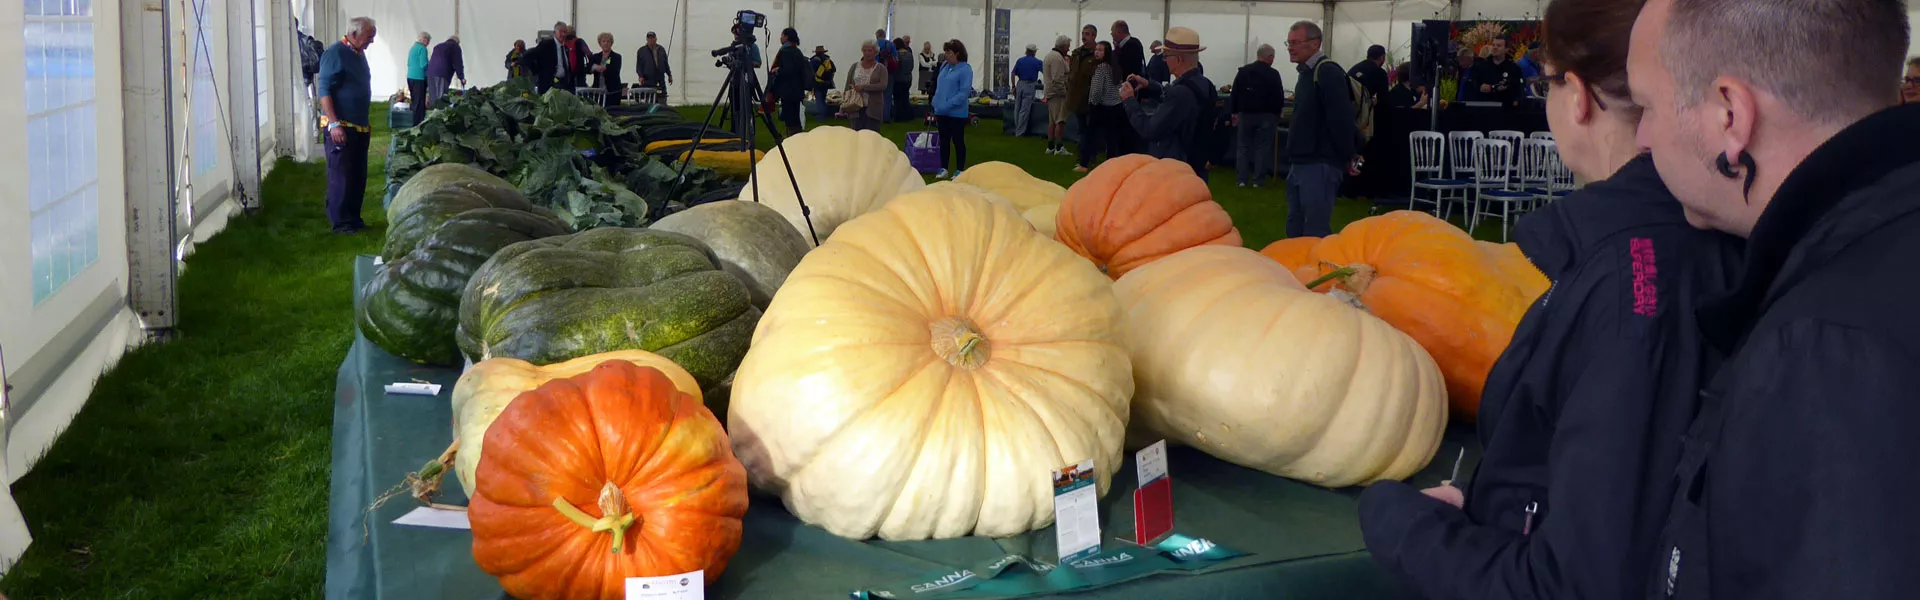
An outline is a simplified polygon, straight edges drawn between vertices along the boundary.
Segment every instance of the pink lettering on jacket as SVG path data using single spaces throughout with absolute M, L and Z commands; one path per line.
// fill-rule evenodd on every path
M 1657 313 L 1659 304 L 1657 281 L 1658 270 L 1653 242 L 1650 238 L 1631 238 L 1630 243 L 1630 255 L 1632 262 L 1634 305 L 1634 313 L 1642 316 L 1651 317 Z

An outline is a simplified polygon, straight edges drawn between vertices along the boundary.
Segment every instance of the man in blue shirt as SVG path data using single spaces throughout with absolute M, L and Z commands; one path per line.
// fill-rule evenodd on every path
M 328 183 L 326 195 L 328 217 L 335 233 L 354 234 L 366 228 L 360 214 L 366 186 L 370 129 L 371 77 L 364 51 L 375 40 L 376 30 L 374 21 L 366 16 L 350 19 L 348 33 L 323 53 L 317 80 L 326 138 L 327 173 Z
M 1013 116 L 1013 133 L 1015 137 L 1021 137 L 1026 133 L 1031 113 L 1031 108 L 1035 101 L 1039 78 L 1044 65 L 1043 61 L 1036 57 L 1037 46 L 1029 43 L 1026 47 L 1026 55 L 1016 61 L 1013 72 L 1016 94 L 1016 110 Z

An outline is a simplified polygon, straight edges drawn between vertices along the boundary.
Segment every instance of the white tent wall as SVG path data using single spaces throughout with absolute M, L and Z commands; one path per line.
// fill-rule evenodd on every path
M 843 89 L 861 57 L 860 47 L 863 42 L 874 38 L 874 31 L 885 27 L 886 2 L 875 0 L 797 0 L 791 3 L 795 29 L 800 33 L 803 50 L 811 57 L 814 45 L 825 46 L 838 69 L 835 79 L 836 87 Z M 711 101 L 713 97 L 711 91 L 704 97 L 699 97 L 691 101 L 702 103 Z M 916 54 L 919 42 L 933 40 L 916 35 Z M 781 16 L 769 15 L 777 23 L 784 22 Z
M 1070 48 L 1078 46 L 1079 28 L 1083 23 L 1079 22 L 1080 5 L 1072 0 L 1011 0 L 996 3 L 996 8 L 1008 8 L 1011 12 L 1010 51 L 1015 59 L 1023 55 L 1025 45 L 1034 44 L 1039 50 L 1036 56 L 1044 57 L 1052 48 L 1057 36 L 1067 36 L 1070 41 Z

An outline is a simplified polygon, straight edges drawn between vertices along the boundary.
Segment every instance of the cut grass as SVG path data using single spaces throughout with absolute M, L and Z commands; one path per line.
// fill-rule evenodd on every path
M 174 340 L 136 348 L 100 378 L 84 410 L 38 465 L 12 488 L 36 541 L 0 584 L 0 591 L 13 598 L 309 598 L 323 595 L 334 377 L 353 335 L 351 256 L 378 251 L 386 229 L 381 204 L 388 133 L 377 117 L 364 215 L 372 228 L 356 236 L 331 235 L 324 213 L 325 165 L 281 161 L 263 184 L 263 209 L 256 215 L 235 218 L 226 231 L 197 249 L 179 283 L 180 319 Z M 1248 245 L 1257 248 L 1283 236 L 1286 207 L 1281 187 L 1235 188 L 1230 171 L 1216 169 L 1211 182 L 1217 200 L 1232 214 Z M 1010 161 L 1045 179 L 1068 185 L 1079 178 L 1069 158 L 1045 155 L 1041 140 L 1004 137 L 991 119 L 969 131 L 970 159 Z M 1342 200 L 1335 212 L 1336 227 L 1366 215 L 1368 204 Z M 894 123 L 881 131 L 896 142 L 920 126 Z M 706 115 L 704 106 L 680 109 L 695 121 Z

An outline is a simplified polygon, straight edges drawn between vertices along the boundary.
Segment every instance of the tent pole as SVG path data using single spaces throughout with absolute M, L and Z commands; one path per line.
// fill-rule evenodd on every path
M 568 23 L 577 27 L 578 11 L 578 0 L 570 0 Z
M 1251 55 L 1254 47 L 1251 36 L 1251 10 L 1253 6 L 1253 2 L 1243 2 L 1242 5 L 1244 9 L 1245 19 L 1243 34 L 1243 56 L 1241 64 L 1249 64 L 1253 61 Z
M 679 11 L 681 19 L 680 31 L 687 32 L 689 27 L 689 6 L 687 0 L 681 0 Z M 685 70 L 688 65 L 688 47 L 691 36 L 680 39 L 680 63 Z M 688 100 L 687 91 L 688 79 L 683 75 L 679 80 L 679 86 L 682 97 L 682 103 L 685 104 Z
M 1163 41 L 1171 27 L 1171 0 L 1163 0 L 1162 32 L 1158 38 Z
M 1335 14 L 1336 0 L 1324 0 L 1323 5 L 1324 14 L 1323 21 L 1323 52 L 1329 59 L 1333 58 L 1335 52 L 1334 37 Z

